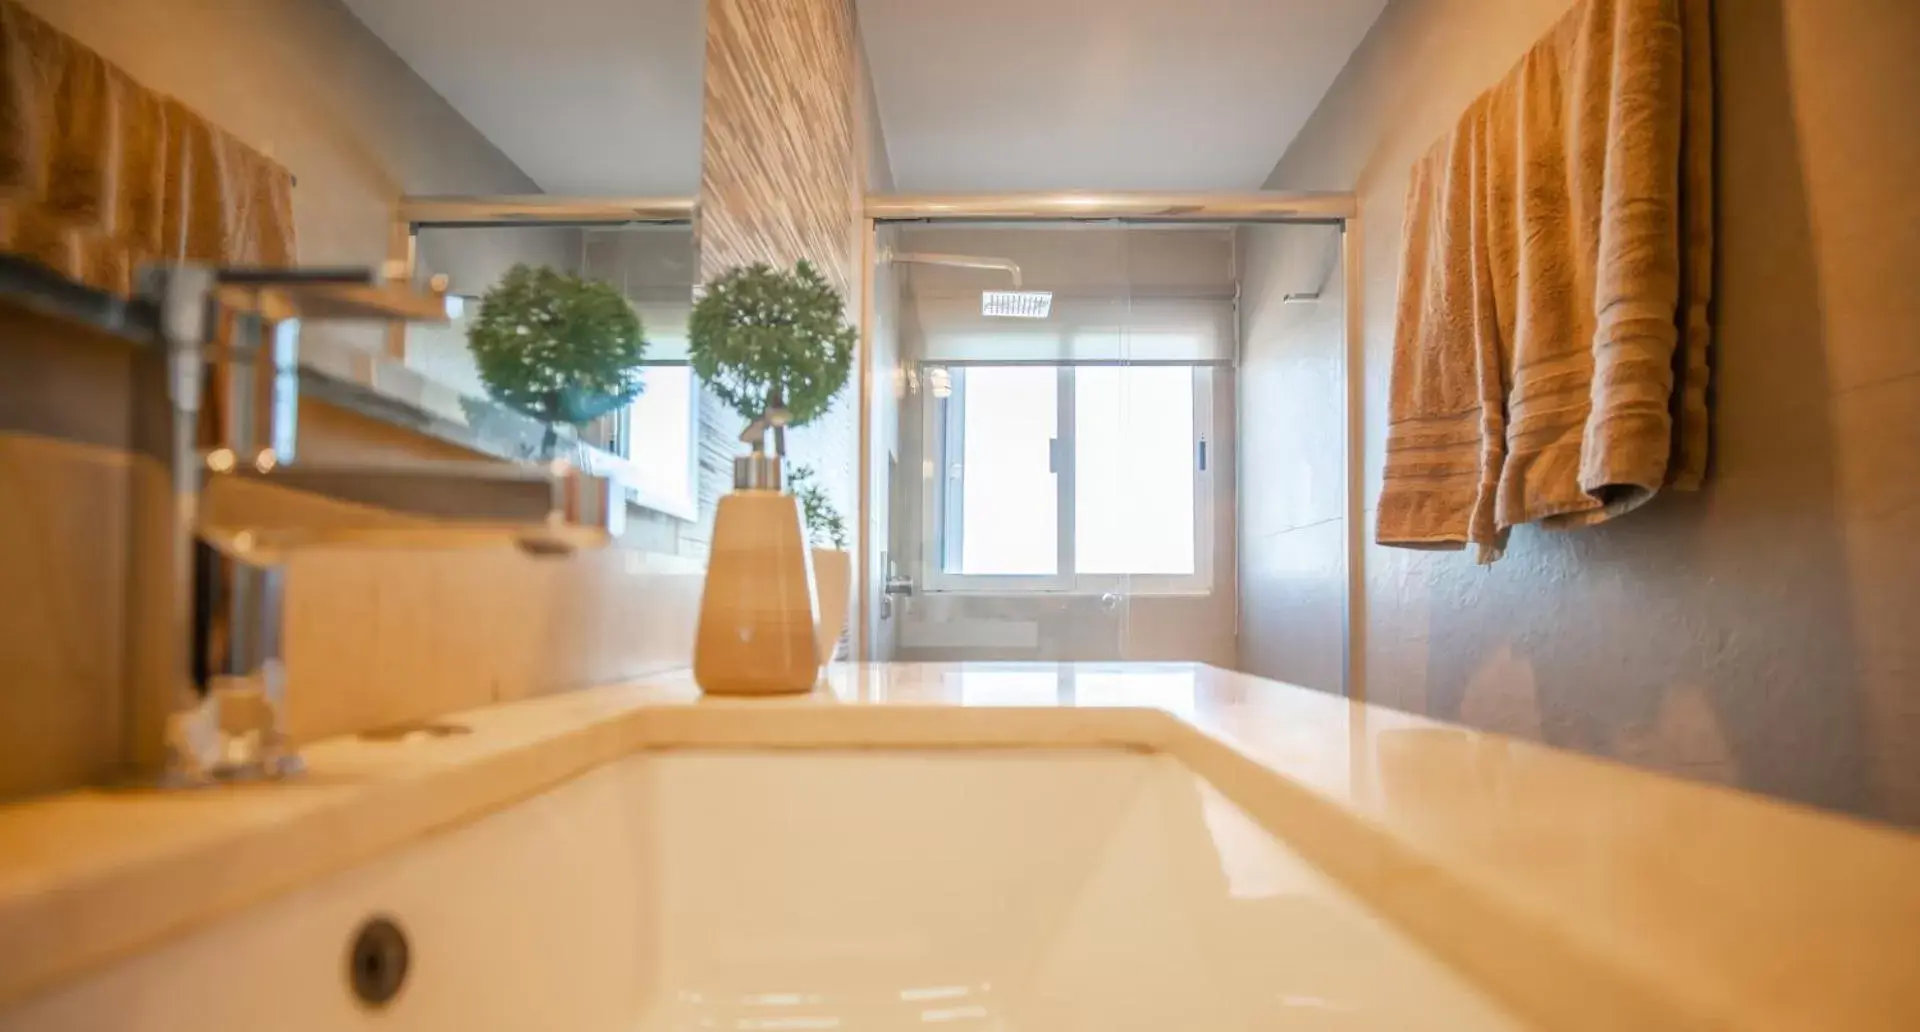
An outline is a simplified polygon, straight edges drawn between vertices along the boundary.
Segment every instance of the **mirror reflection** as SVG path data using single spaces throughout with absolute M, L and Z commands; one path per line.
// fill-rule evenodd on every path
M 686 336 L 696 269 L 692 229 L 686 221 L 609 226 L 513 225 L 424 226 L 414 235 L 416 277 L 446 276 L 456 304 L 446 326 L 407 326 L 398 352 L 405 367 L 425 381 L 420 403 L 436 418 L 467 434 L 469 444 L 488 453 L 521 460 L 567 459 L 588 468 L 621 468 L 635 502 L 689 520 L 697 513 L 698 391 L 687 364 Z

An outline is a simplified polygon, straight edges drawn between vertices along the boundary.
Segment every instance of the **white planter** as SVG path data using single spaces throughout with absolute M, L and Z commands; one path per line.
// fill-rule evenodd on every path
M 848 617 L 852 577 L 851 554 L 844 550 L 815 547 L 812 551 L 818 618 L 816 628 L 818 652 L 823 672 L 832 659 Z

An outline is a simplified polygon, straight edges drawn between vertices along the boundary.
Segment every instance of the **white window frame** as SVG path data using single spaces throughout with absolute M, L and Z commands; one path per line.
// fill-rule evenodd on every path
M 923 427 L 929 475 L 923 478 L 922 525 L 924 548 L 922 582 L 928 592 L 993 595 L 1036 594 L 1102 595 L 1109 592 L 1144 595 L 1209 595 L 1213 590 L 1215 473 L 1214 392 L 1219 379 L 1207 363 L 1165 362 L 1193 370 L 1194 406 L 1193 450 L 1196 463 L 1194 482 L 1194 571 L 1190 574 L 1074 574 L 1075 498 L 1075 370 L 1082 366 L 1146 363 L 1089 362 L 943 362 L 922 369 L 922 383 L 931 369 L 963 370 L 971 366 L 1040 365 L 1058 370 L 1058 403 L 1053 447 L 1057 498 L 1056 575 L 967 574 L 947 571 L 949 548 L 957 555 L 959 540 L 946 534 L 961 509 L 953 485 L 964 491 L 964 470 L 948 450 L 949 441 L 958 439 L 964 410 L 964 376 L 951 376 L 949 397 L 924 396 Z
M 700 430 L 700 386 L 698 377 L 689 375 L 688 380 L 688 448 L 685 458 L 689 491 L 683 498 L 651 492 L 629 478 L 623 478 L 629 499 L 640 506 L 688 521 L 698 519 Z M 613 414 L 613 447 L 605 449 L 623 462 L 631 463 L 631 406 L 625 406 Z M 647 368 L 686 366 L 684 362 L 645 363 Z

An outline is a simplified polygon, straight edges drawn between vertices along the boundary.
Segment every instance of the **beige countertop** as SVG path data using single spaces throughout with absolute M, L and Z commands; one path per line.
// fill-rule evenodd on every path
M 878 664 L 837 667 L 827 690 L 784 700 L 703 700 L 683 674 L 451 715 L 469 734 L 382 741 L 340 737 L 307 748 L 311 774 L 297 782 L 178 793 L 90 790 L 0 807 L 0 1005 L 432 832 L 474 819 L 636 750 L 688 747 L 809 748 L 1117 747 L 1165 752 L 1181 760 L 1348 889 L 1519 1012 L 1553 1028 L 1920 1028 L 1920 981 L 1910 974 L 1920 943 L 1920 836 L 1655 775 L 1214 668 L 1185 664 Z

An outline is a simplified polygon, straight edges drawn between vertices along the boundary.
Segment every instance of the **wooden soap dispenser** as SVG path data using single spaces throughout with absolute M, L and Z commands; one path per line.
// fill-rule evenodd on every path
M 705 694 L 739 696 L 804 693 L 812 689 L 821 670 L 816 641 L 817 606 L 810 552 L 796 500 L 782 489 L 781 455 L 765 451 L 765 433 L 785 427 L 788 413 L 776 407 L 755 420 L 741 436 L 751 447 L 750 454 L 734 459 L 735 489 L 719 499 L 700 609 L 693 664 L 695 680 Z

